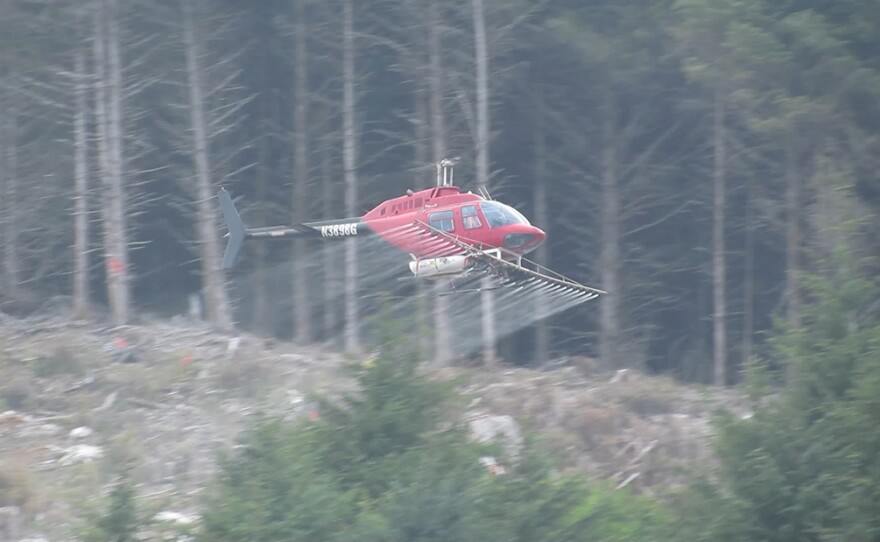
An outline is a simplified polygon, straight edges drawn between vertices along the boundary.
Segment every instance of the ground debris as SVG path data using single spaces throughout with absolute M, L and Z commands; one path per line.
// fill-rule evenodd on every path
M 482 443 L 496 442 L 500 444 L 505 454 L 505 458 L 514 461 L 518 458 L 522 450 L 523 440 L 519 426 L 512 416 L 506 415 L 495 415 L 479 414 L 472 417 L 469 423 L 472 439 Z
M 62 466 L 68 466 L 82 463 L 86 463 L 101 459 L 104 455 L 104 451 L 101 447 L 87 444 L 78 444 L 68 448 L 63 451 L 61 456 L 57 462 Z
M 228 334 L 187 319 L 144 321 L 137 325 L 110 327 L 76 321 L 58 315 L 18 319 L 0 316 L 0 398 L 6 402 L 0 417 L 0 476 L 6 468 L 26 503 L 19 516 L 21 536 L 46 537 L 52 541 L 70 539 L 78 505 L 103 494 L 115 475 L 126 469 L 141 497 L 167 513 L 167 523 L 180 524 L 179 517 L 191 518 L 200 505 L 203 490 L 217 472 L 218 453 L 233 449 L 250 418 L 256 413 L 281 415 L 287 421 L 317 414 L 314 394 L 337 395 L 353 388 L 348 358 L 319 347 L 301 347 L 244 333 Z M 747 416 L 746 402 L 732 391 L 681 385 L 670 379 L 650 376 L 629 369 L 624 373 L 602 372 L 586 357 L 534 370 L 522 368 L 484 369 L 469 367 L 423 368 L 435 378 L 456 381 L 469 402 L 464 421 L 476 439 L 500 444 L 498 457 L 485 456 L 484 467 L 502 475 L 524 448 L 523 432 L 532 434 L 570 469 L 645 492 L 682 483 L 681 466 L 708 461 L 709 412 L 721 405 Z M 120 362 L 119 344 L 137 348 L 137 363 Z
M 480 369 L 444 370 L 444 378 L 465 380 L 459 390 L 470 398 L 469 410 L 479 409 L 485 420 L 508 418 L 516 420 L 527 431 L 538 436 L 541 444 L 563 462 L 563 468 L 583 472 L 592 477 L 608 479 L 617 487 L 629 487 L 648 494 L 658 493 L 657 489 L 675 487 L 685 484 L 695 465 L 708 466 L 712 463 L 710 414 L 716 409 L 723 408 L 748 416 L 748 402 L 745 397 L 733 390 L 681 384 L 668 377 L 652 376 L 633 369 L 601 372 L 595 369 L 596 364 L 580 362 L 535 370 L 524 368 L 500 371 Z
M 198 510 L 203 489 L 216 473 L 219 452 L 232 449 L 253 413 L 279 414 L 289 419 L 309 414 L 308 394 L 328 392 L 350 378 L 341 371 L 345 358 L 318 348 L 303 348 L 242 333 L 233 335 L 216 331 L 206 324 L 185 319 L 144 321 L 136 325 L 114 327 L 83 323 L 60 315 L 19 319 L 0 315 L 0 403 L 7 406 L 0 409 L 0 473 L 17 485 L 13 489 L 30 503 L 14 520 L 18 540 L 27 536 L 68 541 L 77 522 L 76 511 L 85 500 L 96 504 L 116 475 L 126 469 L 142 498 L 155 502 L 154 506 L 174 505 L 163 517 L 164 524 L 182 526 L 197 516 L 174 510 Z M 120 359 L 120 349 L 131 349 L 137 358 Z

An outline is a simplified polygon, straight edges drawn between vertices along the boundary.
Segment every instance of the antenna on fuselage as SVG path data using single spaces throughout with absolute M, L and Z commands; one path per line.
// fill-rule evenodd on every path
M 448 159 L 443 159 L 437 162 L 436 166 L 437 170 L 437 186 L 440 187 L 453 185 L 453 169 L 458 160 L 456 157 L 451 159 L 447 158 Z

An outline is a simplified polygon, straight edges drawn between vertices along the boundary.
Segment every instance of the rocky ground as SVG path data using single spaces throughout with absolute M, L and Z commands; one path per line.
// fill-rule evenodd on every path
M 198 522 L 199 496 L 215 472 L 218 452 L 231 449 L 249 417 L 265 412 L 293 417 L 311 414 L 314 408 L 308 396 L 335 392 L 352 387 L 342 368 L 353 360 L 319 347 L 306 348 L 245 334 L 233 336 L 215 332 L 203 324 L 182 320 L 157 321 L 116 328 L 75 321 L 61 316 L 15 319 L 0 315 L 0 540 L 74 541 L 76 529 L 121 471 L 127 470 L 136 483 L 140 509 L 155 521 L 154 539 L 172 539 Z M 680 385 L 666 378 L 648 376 L 633 371 L 601 372 L 586 358 L 558 362 L 553 370 L 449 368 L 427 371 L 439 378 L 455 378 L 468 404 L 465 417 L 477 439 L 505 438 L 514 455 L 524 432 L 535 436 L 544 450 L 557 456 L 568 468 L 649 494 L 682 483 L 687 472 L 708 462 L 709 415 L 720 406 L 746 414 L 743 399 L 731 391 Z M 503 469 L 504 458 L 485 458 L 488 468 Z

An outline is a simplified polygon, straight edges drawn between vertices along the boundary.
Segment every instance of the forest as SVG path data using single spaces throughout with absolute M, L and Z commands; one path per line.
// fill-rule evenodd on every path
M 567 356 L 595 356 L 607 368 L 634 367 L 672 374 L 684 380 L 728 384 L 740 381 L 749 360 L 767 353 L 767 332 L 781 321 L 798 328 L 803 318 L 807 274 L 834 275 L 833 254 L 844 245 L 861 258 L 880 251 L 880 57 L 880 7 L 875 1 L 639 0 L 631 2 L 564 0 L 266 0 L 244 3 L 226 0 L 5 0 L 0 19 L 0 209 L 2 307 L 9 313 L 28 313 L 64 298 L 78 314 L 104 315 L 118 326 L 144 315 L 186 314 L 198 293 L 198 311 L 222 330 L 235 326 L 304 343 L 324 341 L 356 346 L 365 316 L 378 310 L 369 270 L 403 261 L 370 261 L 371 255 L 355 246 L 331 250 L 309 243 L 255 244 L 230 274 L 218 268 L 225 240 L 214 195 L 223 186 L 235 195 L 249 226 L 262 226 L 360 215 L 387 197 L 434 184 L 434 162 L 457 156 L 456 181 L 466 189 L 488 188 L 493 197 L 513 205 L 549 234 L 536 256 L 538 262 L 609 294 L 498 337 L 488 351 L 509 363 L 538 365 Z M 437 320 L 454 298 L 438 302 Z

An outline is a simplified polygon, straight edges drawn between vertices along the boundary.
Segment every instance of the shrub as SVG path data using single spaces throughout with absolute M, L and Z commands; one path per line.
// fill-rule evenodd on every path
M 82 537 L 85 542 L 131 542 L 136 540 L 136 534 L 141 524 L 137 516 L 135 501 L 135 491 L 127 476 L 123 475 L 111 491 L 106 500 L 105 510 L 96 517 L 90 518 L 82 533 Z
M 880 290 L 844 267 L 833 282 L 812 278 L 805 280 L 813 304 L 805 306 L 801 329 L 780 329 L 772 340 L 774 363 L 789 369 L 789 382 L 774 401 L 755 396 L 755 415 L 747 420 L 723 413 L 716 422 L 718 433 L 716 448 L 720 461 L 720 483 L 715 487 L 705 483 L 699 490 L 712 504 L 703 510 L 701 528 L 709 539 L 782 542 L 833 540 L 880 540 L 880 469 L 877 461 L 880 451 L 880 321 L 868 309 Z M 758 395 L 768 386 L 764 385 L 750 388 Z
M 63 374 L 78 375 L 83 374 L 84 369 L 82 364 L 73 350 L 68 345 L 55 345 L 51 352 L 48 354 L 38 356 L 34 359 L 32 367 L 35 376 L 40 377 L 50 377 Z
M 8 409 L 22 411 L 28 408 L 33 395 L 33 388 L 31 383 L 27 380 L 18 378 L 10 381 L 5 384 L 0 389 L 0 401 L 4 410 Z
M 14 506 L 26 511 L 28 511 L 34 507 L 36 502 L 36 495 L 31 478 L 23 465 L 15 462 L 0 464 L 0 507 Z
M 221 389 L 237 393 L 246 398 L 256 398 L 266 389 L 267 383 L 271 381 L 272 373 L 267 362 L 243 355 L 232 359 L 219 361 L 218 367 L 215 379 L 217 386 Z
M 479 462 L 488 449 L 468 441 L 463 427 L 440 430 L 445 400 L 451 396 L 448 387 L 418 376 L 412 358 L 390 360 L 383 357 L 355 372 L 361 389 L 337 402 L 322 401 L 321 419 L 290 426 L 278 420 L 262 420 L 248 432 L 236 454 L 222 461 L 222 473 L 208 497 L 200 539 L 213 542 L 276 541 L 364 541 L 403 542 L 413 540 L 455 542 L 481 541 L 614 542 L 650 540 L 663 541 L 667 525 L 658 505 L 624 492 L 590 486 L 580 479 L 557 476 L 531 452 L 506 474 L 493 477 Z

